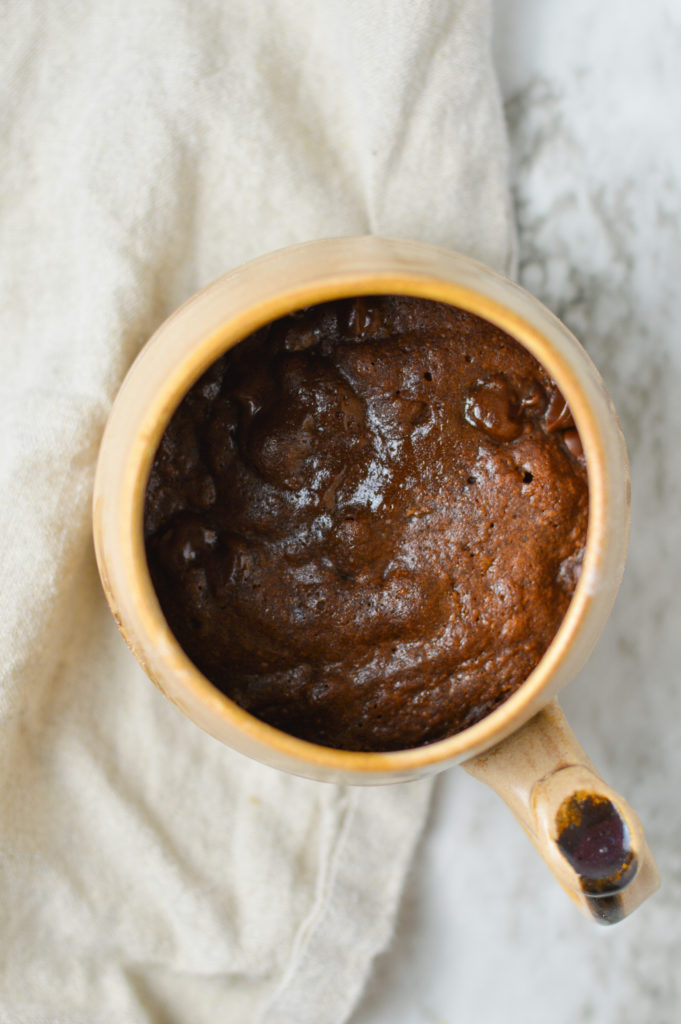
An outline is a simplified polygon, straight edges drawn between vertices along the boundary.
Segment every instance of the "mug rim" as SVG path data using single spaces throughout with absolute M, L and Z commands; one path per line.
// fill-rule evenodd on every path
M 607 468 L 617 433 L 626 477 L 626 456 L 616 416 L 595 368 L 575 338 L 537 299 L 495 271 L 467 256 L 421 243 L 363 236 L 320 240 L 278 250 L 227 273 L 190 298 L 157 329 L 133 364 L 115 401 L 103 439 L 96 474 L 94 501 L 95 547 L 105 593 L 117 623 L 137 659 L 161 691 L 195 722 L 197 703 L 207 711 L 199 725 L 239 750 L 236 733 L 249 740 L 243 752 L 304 775 L 404 777 L 423 770 L 434 771 L 491 747 L 517 729 L 554 696 L 569 679 L 560 679 L 560 667 L 589 619 L 598 614 L 605 621 L 616 592 L 623 565 L 626 537 L 619 539 L 622 550 L 608 556 L 608 525 L 615 496 Z M 279 730 L 246 711 L 209 681 L 186 655 L 165 620 L 147 566 L 142 525 L 147 479 L 160 439 L 174 411 L 191 386 L 216 359 L 266 323 L 302 307 L 338 298 L 372 294 L 400 294 L 442 301 L 475 314 L 501 328 L 533 354 L 556 382 L 569 405 L 585 451 L 589 493 L 588 529 L 581 575 L 559 628 L 535 668 L 508 698 L 478 722 L 451 736 L 422 746 L 390 751 L 353 751 L 323 746 Z M 177 334 L 207 307 L 230 303 L 241 275 L 267 278 L 295 258 L 312 257 L 316 265 L 305 281 L 271 286 L 266 298 L 224 310 L 218 329 L 200 333 L 176 360 L 163 350 L 171 331 Z M 136 430 L 128 431 L 125 452 L 120 450 L 130 406 L 126 401 L 134 386 L 163 365 L 162 381 L 136 421 Z M 118 495 L 107 494 L 107 466 L 118 460 Z M 353 251 L 358 264 L 339 275 L 335 260 Z M 409 262 L 420 256 L 433 265 L 424 271 Z M 472 287 L 465 274 L 470 272 L 482 287 Z M 433 271 L 440 259 L 449 273 Z M 463 271 L 453 280 L 452 263 Z M 131 590 L 121 602 L 121 585 Z M 225 740 L 218 722 L 231 732 Z

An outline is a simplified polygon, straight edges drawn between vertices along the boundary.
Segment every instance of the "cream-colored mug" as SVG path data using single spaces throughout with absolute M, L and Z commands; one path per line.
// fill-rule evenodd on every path
M 544 306 L 515 284 L 465 256 L 425 244 L 367 236 L 316 241 L 271 253 L 228 273 L 191 298 L 156 331 L 131 368 L 114 404 L 101 446 L 94 491 L 94 538 L 101 577 L 112 612 L 134 655 L 160 690 L 191 720 L 224 743 L 270 766 L 322 781 L 369 784 L 403 781 L 434 773 L 457 762 L 495 789 L 507 802 L 562 885 L 585 912 L 605 924 L 620 920 L 658 887 L 658 875 L 637 817 L 625 801 L 602 781 L 574 737 L 554 698 L 585 663 L 609 615 L 623 571 L 629 523 L 629 479 L 625 447 L 614 409 L 596 369 L 573 335 Z M 554 378 L 570 407 L 585 450 L 590 500 L 587 542 L 581 576 L 562 624 L 542 659 L 519 689 L 481 721 L 449 738 L 417 748 L 391 752 L 357 752 L 326 748 L 281 732 L 245 712 L 205 678 L 180 647 L 163 616 L 147 568 L 142 527 L 145 490 L 153 457 L 168 421 L 187 390 L 220 355 L 266 323 L 302 307 L 337 298 L 380 293 L 419 296 L 461 307 L 496 324 L 528 349 Z

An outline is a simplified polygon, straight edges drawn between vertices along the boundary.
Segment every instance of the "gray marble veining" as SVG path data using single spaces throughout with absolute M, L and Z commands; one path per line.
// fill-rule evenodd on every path
M 681 5 L 661 0 L 626 6 L 616 2 L 496 0 L 496 51 L 509 127 L 519 252 L 518 280 L 562 318 L 585 345 L 607 382 L 622 421 L 632 465 L 632 533 L 628 565 L 614 613 L 592 660 L 562 698 L 564 706 L 579 737 L 606 778 L 630 799 L 640 814 L 663 876 L 662 890 L 630 919 L 611 930 L 600 930 L 578 916 L 497 799 L 456 769 L 440 780 L 429 830 L 414 866 L 393 947 L 383 958 L 352 1024 L 546 1023 L 679 1024 L 681 1011 L 681 347 Z

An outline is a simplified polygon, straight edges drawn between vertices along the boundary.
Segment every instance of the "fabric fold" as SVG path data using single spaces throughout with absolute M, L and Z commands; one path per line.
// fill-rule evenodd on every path
M 315 784 L 253 764 L 201 733 L 156 692 L 125 647 L 105 606 L 92 555 L 89 508 L 97 449 L 108 411 L 126 369 L 155 327 L 196 289 L 245 260 L 284 245 L 317 237 L 370 232 L 416 238 L 460 249 L 503 270 L 511 267 L 513 245 L 503 118 L 490 58 L 488 4 L 472 0 L 420 5 L 273 0 L 270 4 L 152 0 L 106 5 L 28 0 L 3 10 L 0 127 L 4 148 L 1 231 L 0 498 L 3 525 L 0 696 L 0 874 L 0 1020 L 30 1024 L 247 1021 L 334 1024 L 348 1018 L 375 956 L 389 941 L 406 871 L 425 821 L 430 782 L 360 791 Z

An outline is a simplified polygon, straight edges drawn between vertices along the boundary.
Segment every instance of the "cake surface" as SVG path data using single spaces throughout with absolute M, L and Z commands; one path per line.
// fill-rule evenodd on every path
M 588 488 L 580 441 L 564 400 L 541 366 L 520 344 L 486 321 L 454 307 L 424 299 L 384 296 L 341 300 L 312 307 L 269 324 L 221 357 L 186 395 L 165 431 L 151 470 L 145 505 L 145 541 L 151 576 L 168 623 L 191 660 L 217 686 L 251 713 L 288 733 L 328 746 L 365 751 L 411 748 L 452 735 L 482 718 L 513 693 L 537 664 L 560 625 L 578 578 L 587 530 Z

